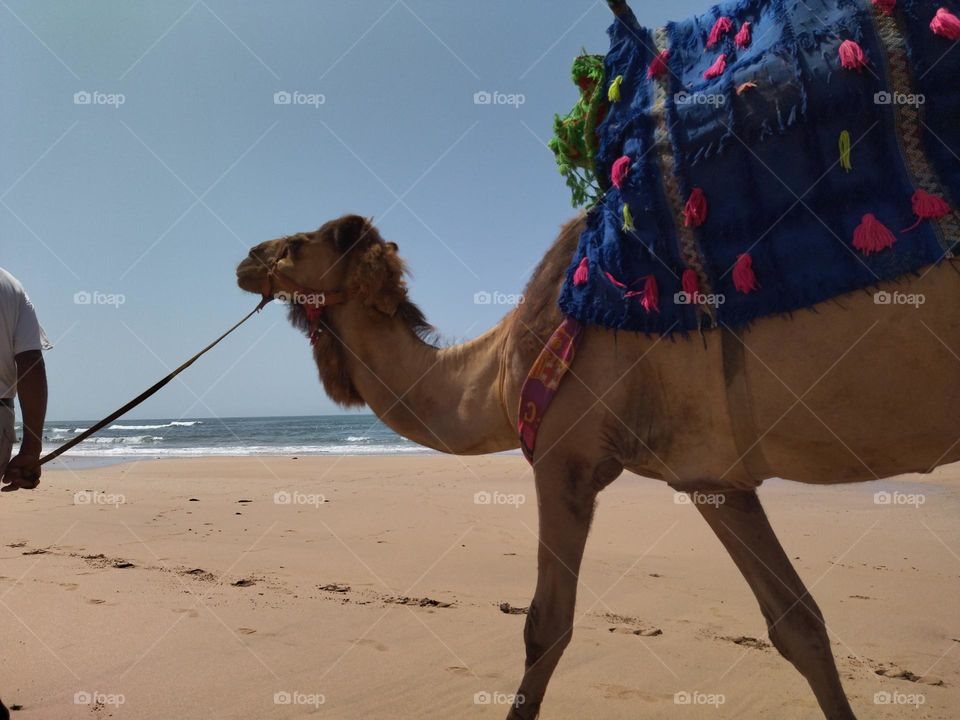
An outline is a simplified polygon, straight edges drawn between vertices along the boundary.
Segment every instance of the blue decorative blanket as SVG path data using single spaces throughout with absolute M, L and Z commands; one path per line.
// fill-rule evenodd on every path
M 562 312 L 582 322 L 649 333 L 688 331 L 710 324 L 743 325 L 758 317 L 804 308 L 845 293 L 909 274 L 949 256 L 960 234 L 960 76 L 960 0 L 741 0 L 656 31 L 641 27 L 628 9 L 610 28 L 611 48 L 604 62 L 610 109 L 597 131 L 599 145 L 594 167 L 606 193 L 590 213 L 560 298 Z

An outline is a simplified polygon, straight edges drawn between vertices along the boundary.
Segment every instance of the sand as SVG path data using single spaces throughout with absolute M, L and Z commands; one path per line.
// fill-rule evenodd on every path
M 0 697 L 22 707 L 13 718 L 502 718 L 523 670 L 522 616 L 535 584 L 536 508 L 531 475 L 521 457 L 457 458 L 456 457 L 222 458 L 154 461 L 77 471 L 48 472 L 39 490 L 0 496 Z M 576 629 L 543 705 L 543 719 L 730 718 L 820 718 L 807 682 L 767 644 L 765 626 L 747 586 L 692 506 L 675 503 L 672 491 L 657 481 L 625 476 L 603 493 L 584 562 Z M 760 491 L 780 538 L 826 615 L 846 689 L 860 718 L 957 718 L 960 714 L 960 473 L 956 466 L 891 482 L 824 488 L 772 481 Z M 897 504 L 876 505 L 876 491 L 896 492 Z

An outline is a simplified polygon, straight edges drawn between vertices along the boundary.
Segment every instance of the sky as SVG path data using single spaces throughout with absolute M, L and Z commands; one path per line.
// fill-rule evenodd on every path
M 611 15 L 603 0 L 356 0 L 187 0 L 137 1 L 1 0 L 0 10 L 0 213 L 0 264 L 23 282 L 55 347 L 47 355 L 51 419 L 92 419 L 106 414 L 167 373 L 246 313 L 257 301 L 235 285 L 234 269 L 252 244 L 314 227 L 349 211 L 373 217 L 384 238 L 396 242 L 412 271 L 411 294 L 448 343 L 473 338 L 494 325 L 509 306 L 475 303 L 475 293 L 517 294 L 561 225 L 573 215 L 568 192 L 547 147 L 554 113 L 566 113 L 578 97 L 568 71 L 580 50 L 604 54 Z M 272 304 L 130 417 L 163 418 L 329 414 L 340 411 L 322 392 L 307 340 L 287 324 L 283 308 Z M 669 3 L 633 3 L 641 23 L 652 27 L 706 9 L 707 3 L 681 0 Z

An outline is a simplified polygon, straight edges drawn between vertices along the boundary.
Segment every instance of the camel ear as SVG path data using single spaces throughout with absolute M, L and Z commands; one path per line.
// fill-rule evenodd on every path
M 359 242 L 368 227 L 368 220 L 358 215 L 348 215 L 341 218 L 336 224 L 334 231 L 334 241 L 336 248 L 342 252 L 347 252 Z
M 402 277 L 404 268 L 403 263 L 399 256 L 388 247 L 389 243 L 373 243 L 356 262 L 349 284 L 349 293 L 352 298 L 358 299 L 365 305 L 391 316 L 395 314 L 400 303 L 406 299 L 407 291 Z
M 393 242 L 387 242 L 385 243 L 389 251 L 396 253 L 399 251 L 399 247 L 397 243 Z

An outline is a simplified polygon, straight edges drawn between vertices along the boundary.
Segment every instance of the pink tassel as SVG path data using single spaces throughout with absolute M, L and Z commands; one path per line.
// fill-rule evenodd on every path
M 625 289 L 626 285 L 615 278 L 611 273 L 605 272 L 604 274 L 611 283 L 615 286 L 621 289 Z
M 653 59 L 648 67 L 647 73 L 647 77 L 651 79 L 663 77 L 667 72 L 668 68 L 667 63 L 669 55 L 668 50 L 664 49 Z
M 869 255 L 875 252 L 879 252 L 893 245 L 896 240 L 895 235 L 869 212 L 863 216 L 861 224 L 854 231 L 853 246 L 865 255 Z
M 718 77 L 724 73 L 726 69 L 726 54 L 721 54 L 713 64 L 705 71 L 703 75 L 705 79 L 712 79 Z
M 735 43 L 738 48 L 746 48 L 752 43 L 751 22 L 744 22 L 740 29 L 735 36 Z
M 733 270 L 733 279 L 735 287 L 739 292 L 746 294 L 758 289 L 759 285 L 752 267 L 752 259 L 749 253 L 742 253 L 738 257 Z
M 885 15 L 892 15 L 896 5 L 896 0 L 871 0 L 875 8 Z
M 692 268 L 688 268 L 683 271 L 681 278 L 681 286 L 682 290 L 688 297 L 689 302 L 693 303 L 700 292 L 699 279 L 696 272 Z
M 576 286 L 580 286 L 584 285 L 588 282 L 589 274 L 589 265 L 588 258 L 584 257 L 577 267 L 573 276 L 573 284 Z
M 659 313 L 659 294 L 657 282 L 653 275 L 649 275 L 646 280 L 641 300 L 641 304 L 647 313 L 655 312 Z
M 950 12 L 941 6 L 937 11 L 930 24 L 931 30 L 936 34 L 947 38 L 951 40 L 956 40 L 960 39 L 960 18 Z
M 658 285 L 653 275 L 647 275 L 644 286 L 643 291 L 628 291 L 623 297 L 628 298 L 636 296 L 640 296 L 640 304 L 647 313 L 655 312 L 659 313 L 659 294 Z
M 926 220 L 940 218 L 950 213 L 951 209 L 948 203 L 940 197 L 930 193 L 922 189 L 917 189 L 912 197 L 912 209 L 918 220 L 912 225 L 900 232 L 908 232 L 913 230 Z
M 851 40 L 845 40 L 839 47 L 839 53 L 841 64 L 845 69 L 856 70 L 858 71 L 867 65 L 867 61 L 864 53 L 859 44 Z
M 619 189 L 622 187 L 623 182 L 629 173 L 631 159 L 627 156 L 622 156 L 613 163 L 611 174 L 611 180 L 613 185 Z
M 706 46 L 709 49 L 715 46 L 720 40 L 723 35 L 730 32 L 733 28 L 733 24 L 729 17 L 719 17 L 716 21 L 711 30 L 707 41 Z
M 684 227 L 699 227 L 706 221 L 708 213 L 708 207 L 706 198 L 701 188 L 694 188 L 689 197 L 685 205 L 684 212 Z

